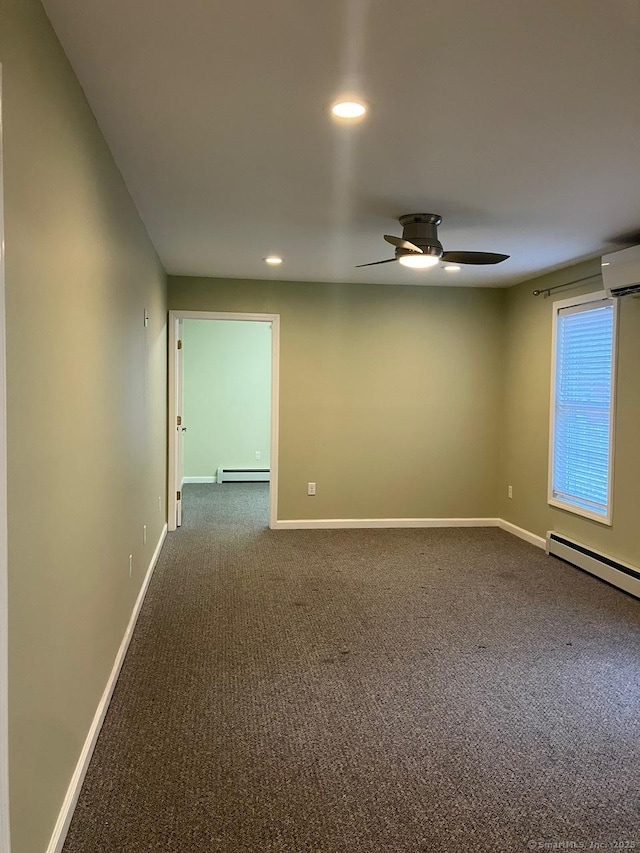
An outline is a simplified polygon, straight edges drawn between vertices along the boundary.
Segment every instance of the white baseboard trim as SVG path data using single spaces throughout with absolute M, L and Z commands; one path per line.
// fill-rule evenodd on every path
M 192 476 L 188 477 L 182 477 L 182 484 L 210 484 L 217 483 L 217 476 Z
M 499 526 L 499 519 L 493 518 L 379 518 L 377 519 L 314 519 L 278 520 L 272 525 L 272 529 L 323 529 L 374 528 L 432 528 L 455 527 L 494 527 Z
M 502 519 L 498 519 L 498 526 L 505 531 L 522 539 L 537 547 L 546 550 L 546 539 L 530 532 L 507 521 Z
M 111 672 L 88 733 L 70 783 L 50 841 L 47 847 L 46 853 L 61 853 L 68 830 L 78 799 L 80 792 L 112 695 L 144 600 L 148 587 L 167 533 L 167 525 L 165 524 L 152 557 L 134 607 Z
M 497 527 L 528 542 L 533 545 L 542 549 L 546 549 L 546 540 L 501 518 L 387 518 L 385 519 L 311 519 L 277 520 L 271 528 L 276 530 L 315 529 L 344 529 L 363 528 L 367 529 L 384 528 L 430 528 L 481 527 Z

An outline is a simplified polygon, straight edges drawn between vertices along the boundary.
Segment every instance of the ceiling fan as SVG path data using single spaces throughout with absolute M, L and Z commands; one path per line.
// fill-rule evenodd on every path
M 396 248 L 394 258 L 371 263 L 356 265 L 362 267 L 399 261 L 403 265 L 415 268 L 424 268 L 435 265 L 441 260 L 453 264 L 487 265 L 501 263 L 510 257 L 510 255 L 486 252 L 444 251 L 442 244 L 438 241 L 437 228 L 442 221 L 442 217 L 436 214 L 420 213 L 400 216 L 399 221 L 403 228 L 402 238 L 384 234 L 384 239 Z

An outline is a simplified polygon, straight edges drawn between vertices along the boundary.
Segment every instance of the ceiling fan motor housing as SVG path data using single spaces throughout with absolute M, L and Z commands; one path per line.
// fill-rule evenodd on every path
M 444 251 L 437 234 L 437 227 L 442 221 L 442 217 L 435 214 L 419 213 L 400 216 L 399 221 L 403 228 L 403 239 L 420 248 L 424 254 L 441 257 Z M 396 257 L 412 253 L 408 250 L 399 248 L 396 251 Z

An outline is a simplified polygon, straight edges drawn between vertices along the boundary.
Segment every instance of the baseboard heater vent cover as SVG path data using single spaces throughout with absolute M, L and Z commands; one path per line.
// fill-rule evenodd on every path
M 217 483 L 234 482 L 269 482 L 270 478 L 270 469 L 246 468 L 227 468 L 219 467 L 217 473 Z
M 640 569 L 602 554 L 555 532 L 551 531 L 547 533 L 546 548 L 548 554 L 555 556 L 596 576 L 640 599 Z

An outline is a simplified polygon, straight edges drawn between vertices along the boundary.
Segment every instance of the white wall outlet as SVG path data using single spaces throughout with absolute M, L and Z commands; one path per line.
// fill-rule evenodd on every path
M 147 541 L 147 525 L 143 525 L 143 545 L 146 545 Z
M 314 482 L 310 482 L 308 483 L 307 492 L 308 496 L 315 496 L 316 494 L 316 483 Z
M 255 459 L 257 460 L 261 460 L 261 451 L 256 451 L 255 454 Z
M 129 576 L 131 579 L 132 575 L 132 556 L 130 553 L 129 558 Z
M 508 488 L 508 498 L 511 499 L 513 498 L 513 489 L 512 485 L 509 485 Z

